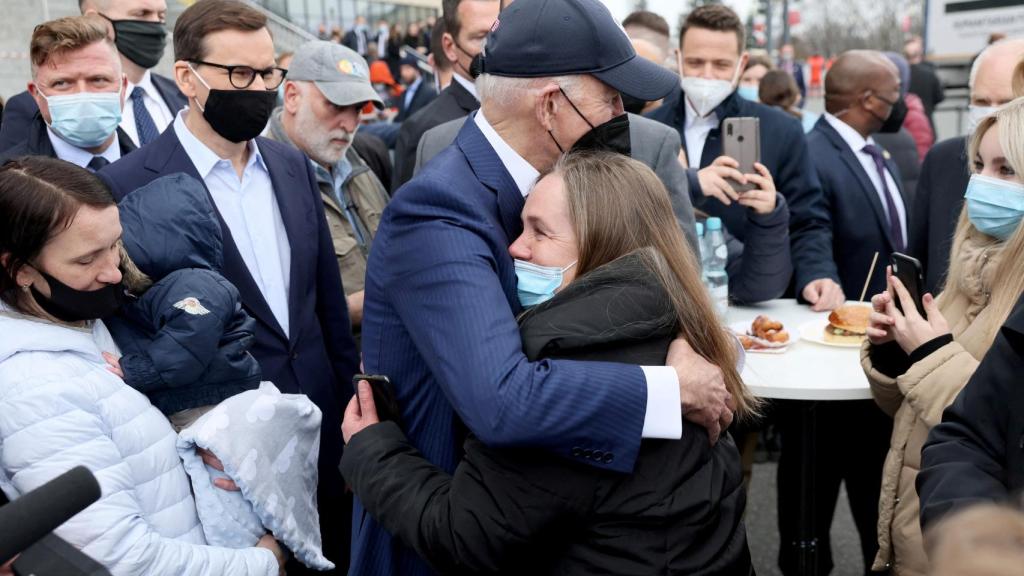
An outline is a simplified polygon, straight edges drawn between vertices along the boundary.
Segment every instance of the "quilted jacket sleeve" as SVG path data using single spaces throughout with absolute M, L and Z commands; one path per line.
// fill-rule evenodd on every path
M 203 541 L 192 532 L 199 530 L 192 501 L 177 458 L 167 458 L 174 450 L 175 435 L 157 410 L 127 386 L 103 386 L 102 376 L 76 365 L 75 370 L 54 371 L 32 382 L 0 389 L 0 479 L 9 495 L 25 494 L 80 463 L 94 472 L 101 486 L 102 498 L 58 528 L 57 534 L 109 569 L 114 576 L 138 576 L 174 574 L 242 576 L 278 574 L 278 565 L 272 553 L 262 548 L 226 549 L 190 543 Z M 177 539 L 159 534 L 150 523 L 160 516 L 161 523 L 180 528 Z M 112 426 L 105 416 L 112 410 L 138 415 L 119 426 Z M 138 453 L 125 455 L 122 447 L 136 438 L 145 438 Z M 143 498 L 167 500 L 150 504 L 157 514 L 144 514 Z M 145 470 L 151 479 L 140 484 L 134 471 Z M 148 482 L 159 483 L 160 490 L 144 489 Z

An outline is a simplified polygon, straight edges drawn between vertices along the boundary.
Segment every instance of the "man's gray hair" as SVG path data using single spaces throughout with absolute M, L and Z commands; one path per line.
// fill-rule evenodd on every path
M 575 93 L 580 85 L 579 75 L 570 75 L 550 77 L 522 78 L 499 76 L 488 74 L 481 74 L 476 80 L 475 85 L 480 101 L 501 108 L 509 107 L 527 98 L 530 92 L 553 82 L 560 86 L 568 94 Z
M 973 62 L 970 72 L 968 85 L 970 94 L 973 94 L 976 78 L 984 59 L 990 55 L 993 50 L 1011 44 L 1019 44 L 1023 54 L 1024 52 L 1024 39 L 1020 38 L 1006 38 L 995 42 L 985 47 L 978 55 Z

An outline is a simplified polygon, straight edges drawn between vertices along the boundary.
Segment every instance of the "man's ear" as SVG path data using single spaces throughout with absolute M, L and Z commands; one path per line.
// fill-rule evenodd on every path
M 558 111 L 559 103 L 556 97 L 559 93 L 559 85 L 553 82 L 550 82 L 538 91 L 535 103 L 535 112 L 538 120 L 545 130 L 553 130 L 553 119 Z
M 449 32 L 445 32 L 442 37 L 442 48 L 444 53 L 444 57 L 448 59 L 449 62 L 453 63 L 458 60 L 458 53 L 454 38 Z
M 301 90 L 295 82 L 286 80 L 284 86 L 284 90 L 283 105 L 286 112 L 292 115 L 296 114 L 301 104 L 302 97 Z
M 195 80 L 194 75 L 190 69 L 187 62 L 179 60 L 174 63 L 174 77 L 176 84 L 181 92 L 190 102 L 196 95 Z

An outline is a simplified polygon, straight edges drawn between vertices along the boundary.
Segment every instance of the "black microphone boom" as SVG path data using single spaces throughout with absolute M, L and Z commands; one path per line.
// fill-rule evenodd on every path
M 31 546 L 75 515 L 99 499 L 101 495 L 100 486 L 91 472 L 83 466 L 78 466 L 20 497 L 16 500 L 0 508 L 0 566 Z

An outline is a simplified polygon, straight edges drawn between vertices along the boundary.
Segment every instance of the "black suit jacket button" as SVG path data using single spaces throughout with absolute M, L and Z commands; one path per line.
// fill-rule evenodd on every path
M 598 462 L 602 461 L 603 458 L 605 454 L 603 451 L 599 450 L 594 450 L 593 455 L 593 459 Z
M 591 449 L 586 449 L 584 450 L 583 451 L 583 457 L 590 459 L 593 457 L 593 450 Z
M 583 452 L 581 448 L 577 446 L 572 448 L 571 452 L 574 457 L 580 457 L 582 456 Z
M 603 458 L 603 462 L 607 464 L 612 462 L 614 458 L 612 453 L 606 453 Z

